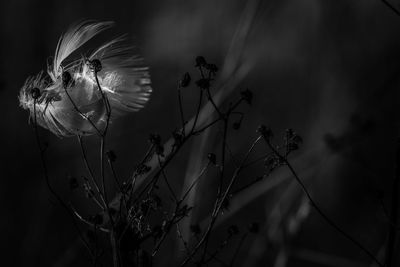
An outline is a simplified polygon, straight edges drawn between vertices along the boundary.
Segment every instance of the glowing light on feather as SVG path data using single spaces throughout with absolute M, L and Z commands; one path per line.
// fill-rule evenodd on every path
M 53 61 L 47 68 L 48 78 L 41 71 L 37 76 L 29 77 L 21 88 L 19 96 L 20 106 L 30 111 L 30 117 L 36 116 L 38 124 L 51 131 L 58 136 L 87 135 L 94 134 L 105 127 L 106 121 L 106 109 L 102 99 L 101 93 L 97 85 L 94 72 L 91 68 L 90 62 L 97 58 L 101 63 L 102 69 L 97 74 L 101 89 L 109 101 L 112 112 L 110 121 L 128 112 L 137 111 L 144 107 L 149 98 L 152 91 L 150 77 L 147 66 L 143 66 L 142 59 L 137 55 L 133 54 L 132 48 L 123 44 L 124 39 L 120 37 L 107 42 L 92 52 L 80 58 L 72 58 L 71 54 L 96 35 L 112 26 L 113 22 L 98 22 L 86 21 L 72 27 L 64 34 L 59 39 Z M 31 91 L 35 88 L 40 89 L 34 99 Z

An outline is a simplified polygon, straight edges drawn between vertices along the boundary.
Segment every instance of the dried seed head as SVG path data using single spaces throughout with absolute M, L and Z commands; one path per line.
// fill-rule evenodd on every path
M 41 96 L 41 93 L 39 88 L 35 87 L 36 88 L 32 88 L 30 91 L 30 93 L 33 99 L 36 100 Z
M 150 134 L 149 137 L 149 139 L 148 139 L 151 144 L 156 145 L 160 145 L 161 143 L 161 136 L 158 134 Z
M 217 73 L 218 69 L 218 67 L 214 64 L 206 64 L 205 67 L 208 71 L 209 69 L 209 72 L 215 75 Z
M 268 139 L 272 138 L 273 134 L 271 129 L 270 128 L 265 126 L 266 125 L 260 125 L 257 130 L 257 132 L 263 136 L 264 137 Z
M 72 77 L 70 73 L 71 72 L 65 71 L 62 74 L 62 83 L 64 88 L 67 89 L 71 83 L 72 81 Z
M 200 80 L 196 81 L 196 84 L 199 88 L 204 89 L 208 89 L 210 87 L 210 83 L 208 79 L 202 78 L 203 79 L 198 79 Z
M 180 82 L 180 87 L 183 87 L 184 88 L 189 86 L 191 81 L 191 77 L 189 73 L 187 71 L 183 76 Z
M 204 67 L 207 63 L 204 57 L 202 56 L 197 56 L 196 59 L 196 65 L 194 66 L 199 67 Z
M 94 59 L 90 61 L 89 62 L 90 66 L 91 70 L 92 70 L 96 73 L 100 72 L 102 69 L 102 65 L 100 60 L 98 59 Z

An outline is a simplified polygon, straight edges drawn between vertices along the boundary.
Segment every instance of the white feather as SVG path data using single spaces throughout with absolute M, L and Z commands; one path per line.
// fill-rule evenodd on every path
M 46 80 L 41 73 L 35 77 L 29 78 L 21 89 L 19 98 L 21 106 L 26 109 L 30 110 L 31 117 L 35 116 L 38 124 L 48 129 L 58 136 L 69 136 L 79 134 L 89 135 L 97 132 L 105 127 L 107 121 L 105 107 L 93 71 L 88 64 L 87 60 L 99 59 L 103 68 L 97 74 L 101 89 L 107 95 L 112 111 L 112 120 L 127 112 L 137 111 L 143 107 L 149 99 L 152 90 L 148 68 L 143 66 L 142 59 L 134 54 L 133 48 L 122 45 L 124 38 L 120 37 L 112 40 L 101 46 L 88 56 L 84 57 L 69 59 L 70 55 L 97 34 L 112 26 L 112 22 L 93 22 L 87 21 L 76 25 L 68 30 L 65 34 L 61 36 L 57 45 L 53 63 L 48 66 L 48 71 L 51 81 Z M 73 83 L 67 88 L 63 87 L 62 72 L 69 71 L 73 79 Z M 36 104 L 31 95 L 30 90 L 35 87 L 40 89 L 41 95 Z
M 64 34 L 60 38 L 58 42 L 52 66 L 50 66 L 48 71 L 51 78 L 56 81 L 58 77 L 62 74 L 62 70 L 61 65 L 64 60 L 76 50 L 89 40 L 96 35 L 112 26 L 113 22 L 99 22 L 85 21 L 72 27 Z

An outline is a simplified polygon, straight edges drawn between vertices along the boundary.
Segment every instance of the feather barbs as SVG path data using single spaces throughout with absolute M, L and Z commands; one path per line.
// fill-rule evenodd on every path
M 59 40 L 56 49 L 55 56 L 47 71 L 49 79 L 44 76 L 43 71 L 34 77 L 28 78 L 20 92 L 19 98 L 21 107 L 30 111 L 31 116 L 36 116 L 38 124 L 48 129 L 58 136 L 84 135 L 93 134 L 104 128 L 106 124 L 125 113 L 141 110 L 148 101 L 152 92 L 150 76 L 147 68 L 143 64 L 143 60 L 132 52 L 130 47 L 123 45 L 124 38 L 120 37 L 107 42 L 86 56 L 71 60 L 71 54 L 96 35 L 112 26 L 112 22 L 89 22 L 79 24 L 69 29 Z M 112 110 L 111 120 L 106 119 L 107 114 L 102 98 L 104 93 Z M 34 100 L 29 90 L 34 87 L 39 89 L 42 96 L 38 99 Z M 94 71 L 91 64 L 95 60 L 101 61 L 101 72 Z

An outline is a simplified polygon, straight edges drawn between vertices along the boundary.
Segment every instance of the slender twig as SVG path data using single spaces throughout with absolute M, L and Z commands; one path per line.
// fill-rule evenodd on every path
M 108 163 L 110 168 L 115 182 L 120 192 L 121 190 L 121 193 L 123 189 L 118 179 L 114 166 L 113 162 L 109 159 L 107 159 Z
M 236 258 L 239 253 L 241 248 L 244 243 L 245 240 L 248 235 L 248 232 L 247 232 L 245 233 L 244 233 L 240 240 L 238 245 L 234 253 L 230 262 L 229 266 L 232 267 Z
M 393 11 L 396 15 L 400 16 L 400 11 L 395 8 L 389 1 L 385 0 L 381 0 L 387 7 Z
M 189 134 L 191 135 L 195 130 L 195 129 L 199 116 L 202 104 L 203 92 L 204 91 L 200 89 L 199 92 L 200 90 L 199 96 L 199 100 L 196 113 L 195 116 L 193 124 Z
M 192 183 L 183 195 L 181 199 L 180 198 L 180 202 L 183 202 L 187 196 L 193 188 L 198 182 L 203 175 L 206 171 L 210 165 L 211 164 L 209 161 L 208 163 L 200 172 L 200 173 L 197 178 L 194 179 Z
M 312 205 L 318 213 L 326 222 L 340 233 L 346 238 L 354 244 L 366 254 L 381 267 L 385 266 L 376 258 L 374 254 L 367 249 L 359 242 L 343 230 L 324 213 L 314 200 L 310 194 L 308 190 L 302 181 L 299 177 L 294 169 L 286 158 L 280 154 L 276 148 L 272 144 L 268 137 L 264 135 L 262 135 L 265 142 L 271 151 L 273 151 L 276 156 L 287 166 L 294 177 L 306 195 L 308 199 Z
M 258 137 L 252 144 L 246 154 L 242 160 L 241 164 L 236 168 L 232 177 L 225 191 L 220 200 L 219 200 L 215 210 L 212 214 L 211 220 L 205 233 L 195 247 L 191 252 L 189 256 L 182 262 L 180 266 L 184 266 L 187 264 L 191 257 L 193 257 L 209 236 L 209 233 L 212 229 L 219 214 L 224 202 L 227 198 L 238 176 L 242 170 L 242 167 L 246 162 L 249 156 L 253 150 L 255 146 L 259 141 L 262 137 Z
M 106 122 L 102 135 L 101 133 L 100 156 L 100 165 L 101 171 L 102 187 L 104 198 L 106 203 L 108 203 L 108 199 L 107 194 L 105 182 L 104 164 L 105 142 L 107 132 L 109 125 L 111 114 L 111 107 L 109 103 L 108 99 L 102 89 L 98 77 L 96 69 L 94 75 L 97 85 L 99 91 L 101 95 L 104 105 L 106 109 Z M 111 225 L 111 231 L 110 238 L 111 242 L 113 259 L 114 267 L 120 267 L 120 261 L 119 248 L 117 240 L 116 233 L 114 228 L 115 226 L 112 215 L 109 208 L 108 204 L 105 205 Z
M 227 238 L 224 240 L 223 241 L 219 246 L 213 253 L 206 253 L 209 254 L 209 258 L 202 261 L 201 263 L 206 264 L 215 259 L 218 254 L 227 246 L 229 241 L 232 239 L 233 235 L 231 234 L 229 234 Z
M 182 102 L 181 90 L 181 86 L 179 84 L 178 89 L 178 100 L 180 115 L 181 119 L 182 135 L 185 136 L 185 125 L 186 123 L 184 118 L 184 114 Z
M 225 117 L 224 115 L 224 126 L 222 143 L 221 150 L 221 161 L 220 168 L 219 183 L 216 200 L 215 202 L 214 209 L 212 213 L 212 217 L 217 216 L 216 214 L 219 201 L 223 201 L 221 198 L 222 191 L 225 167 L 225 154 L 226 148 L 227 128 L 229 120 L 229 114 Z M 202 263 L 206 254 L 210 235 L 214 224 L 213 220 L 212 218 L 211 223 L 209 229 L 206 234 L 205 237 L 204 247 L 201 261 Z
M 96 190 L 96 191 L 100 197 L 101 201 L 102 201 L 102 205 L 100 205 L 103 210 L 105 210 L 105 206 L 107 205 L 103 195 L 96 180 L 93 172 L 89 164 L 85 149 L 82 138 L 82 136 L 78 135 L 78 141 L 80 145 L 82 158 L 84 162 L 86 168 L 89 174 L 90 179 Z M 98 202 L 95 196 L 94 197 L 95 201 Z
M 94 256 L 92 252 L 88 243 L 83 236 L 76 221 L 75 221 L 74 217 L 66 203 L 64 202 L 51 185 L 46 162 L 44 157 L 44 153 L 45 151 L 42 147 L 38 130 L 37 125 L 37 118 L 36 109 L 37 101 L 38 100 L 34 99 L 33 111 L 34 115 L 34 125 L 33 125 L 37 143 L 40 152 L 40 156 L 43 170 L 45 178 L 45 181 L 49 190 L 51 193 L 57 200 L 66 211 L 72 220 L 74 226 L 79 238 L 87 249 L 92 258 Z
M 70 206 L 70 207 L 74 215 L 81 221 L 87 225 L 91 227 L 95 227 L 95 224 L 91 223 L 91 222 L 84 218 L 83 217 L 83 216 L 79 214 L 77 210 L 71 205 Z M 108 233 L 110 232 L 109 229 L 108 229 L 101 227 L 96 226 L 97 228 L 103 232 Z
M 177 196 L 176 195 L 173 189 L 168 180 L 167 176 L 165 172 L 165 168 L 162 168 L 162 172 L 161 172 L 168 189 L 169 189 L 170 192 L 176 203 L 177 202 L 178 202 Z M 160 168 L 161 170 L 162 164 L 160 158 L 160 156 L 158 156 L 158 160 Z

